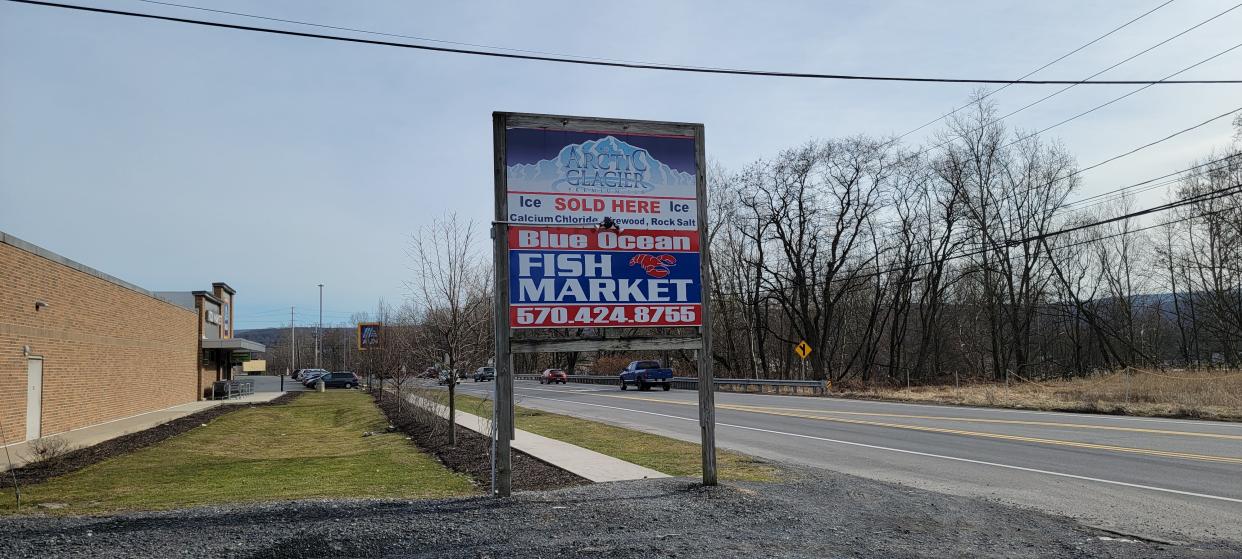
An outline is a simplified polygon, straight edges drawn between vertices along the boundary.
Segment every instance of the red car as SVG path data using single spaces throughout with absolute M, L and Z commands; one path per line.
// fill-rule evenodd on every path
M 540 384 L 552 384 L 557 383 L 566 384 L 568 379 L 565 371 L 558 369 L 545 369 L 540 376 Z

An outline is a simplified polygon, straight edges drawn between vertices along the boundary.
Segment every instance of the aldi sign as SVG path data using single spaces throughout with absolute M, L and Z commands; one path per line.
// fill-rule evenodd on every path
M 376 349 L 380 347 L 380 336 L 382 324 L 378 322 L 363 322 L 356 325 L 356 333 L 357 349 L 361 351 Z
M 509 312 L 510 328 L 591 327 L 698 326 L 702 324 L 700 189 L 701 126 L 672 123 L 645 123 L 524 115 L 504 128 L 504 212 L 507 229 Z

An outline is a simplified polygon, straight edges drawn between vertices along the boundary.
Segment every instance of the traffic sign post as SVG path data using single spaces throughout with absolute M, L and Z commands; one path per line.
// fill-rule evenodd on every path
M 568 351 L 625 350 L 693 350 L 697 354 L 704 485 L 716 484 L 714 433 L 714 380 L 711 369 L 710 310 L 703 297 L 709 290 L 709 253 L 706 238 L 706 175 L 702 124 L 505 113 L 493 113 L 495 194 L 495 217 L 492 230 L 495 267 L 496 423 L 495 454 L 493 493 L 500 496 L 510 495 L 510 441 L 513 431 L 512 353 Z M 552 328 L 580 328 L 598 332 L 619 328 L 676 327 L 695 328 L 695 335 L 611 338 L 604 336 L 575 339 L 511 339 L 517 331 Z
M 802 378 L 806 379 L 806 361 L 812 350 L 811 346 L 804 340 L 802 340 L 795 346 L 794 351 L 797 356 L 801 359 Z
M 382 323 L 378 322 L 359 322 L 356 327 L 356 338 L 357 348 L 360 352 L 376 350 L 380 348 L 381 341 Z M 371 360 L 364 359 L 368 390 L 374 390 L 373 384 L 374 366 Z

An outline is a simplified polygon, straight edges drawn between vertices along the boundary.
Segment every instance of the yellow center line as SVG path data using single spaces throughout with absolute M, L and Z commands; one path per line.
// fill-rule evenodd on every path
M 783 412 L 770 408 L 730 404 L 717 404 L 718 408 L 754 413 L 853 424 L 978 437 L 1107 451 L 1204 461 L 1238 464 L 1242 464 L 1242 457 L 1221 456 L 1120 446 L 1003 434 L 997 433 L 952 429 L 825 416 Z M 687 402 L 628 396 L 600 394 L 608 397 L 678 405 L 697 406 L 697 402 Z M 814 410 L 820 414 L 837 412 Z

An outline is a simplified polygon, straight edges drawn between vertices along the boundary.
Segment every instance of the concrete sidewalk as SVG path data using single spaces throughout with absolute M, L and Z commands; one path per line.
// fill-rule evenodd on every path
M 671 477 L 664 473 L 581 447 L 518 429 L 511 444 L 512 448 L 594 482 L 604 482 Z M 457 410 L 455 420 L 456 424 L 491 438 L 491 422 L 487 419 Z M 448 412 L 447 407 L 415 395 L 405 395 L 405 399 L 412 404 L 434 411 L 441 417 L 447 418 Z
M 155 427 L 162 424 L 203 410 L 222 405 L 236 405 L 268 402 L 282 395 L 280 392 L 262 392 L 229 400 L 201 401 L 192 402 L 90 426 L 45 436 L 44 438 L 56 437 L 64 440 L 74 448 L 88 447 L 121 436 Z M 7 457 L 0 451 L 0 472 L 10 469 L 10 459 L 13 467 L 19 467 L 29 462 L 28 449 L 30 441 L 8 445 L 3 449 L 7 451 Z

